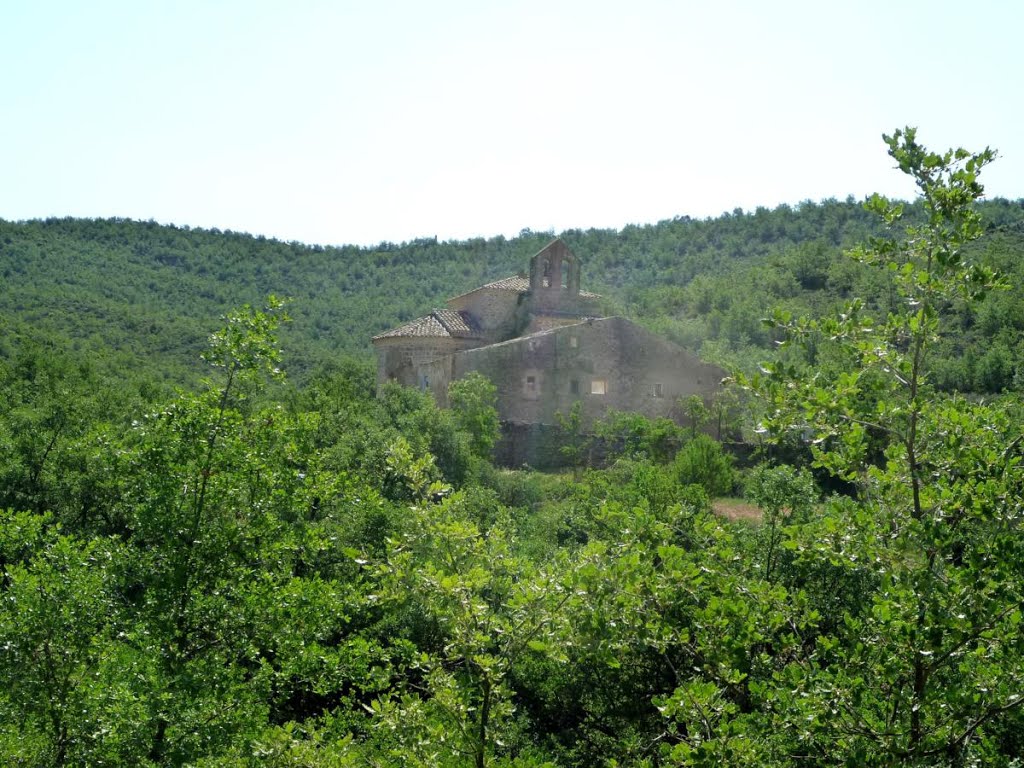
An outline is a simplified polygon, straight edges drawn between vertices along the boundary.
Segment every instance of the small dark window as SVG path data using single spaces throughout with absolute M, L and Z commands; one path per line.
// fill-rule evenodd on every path
M 536 378 L 533 376 L 526 376 L 526 386 L 527 390 L 531 392 L 536 391 Z
M 656 398 L 663 398 L 664 396 L 663 384 L 660 382 L 654 382 L 652 388 L 652 396 Z
M 570 393 L 574 395 L 579 395 L 579 380 L 573 378 L 570 382 Z

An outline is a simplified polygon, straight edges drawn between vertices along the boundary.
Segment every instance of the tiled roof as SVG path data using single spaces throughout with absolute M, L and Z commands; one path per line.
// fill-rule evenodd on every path
M 454 298 L 459 298 L 474 292 L 487 289 L 509 291 L 517 293 L 527 293 L 530 289 L 530 283 L 528 278 L 518 275 L 508 277 L 486 284 Z M 599 299 L 601 295 L 580 289 L 579 296 L 585 299 Z
M 373 341 L 391 338 L 424 337 L 444 338 L 459 337 L 471 337 L 477 335 L 477 330 L 467 315 L 450 309 L 434 309 L 431 314 L 414 320 L 396 328 L 373 337 Z
M 476 335 L 478 331 L 469 314 L 464 312 L 460 312 L 446 308 L 433 310 L 432 315 L 438 319 L 442 325 L 446 328 L 450 335 L 459 337 L 472 336 Z
M 498 280 L 487 284 L 475 290 L 490 289 L 506 290 L 521 293 L 529 291 L 530 285 L 528 278 L 521 276 L 515 275 Z
M 374 341 L 387 338 L 410 337 L 446 337 L 450 335 L 441 323 L 433 314 L 416 319 L 396 328 L 373 337 Z

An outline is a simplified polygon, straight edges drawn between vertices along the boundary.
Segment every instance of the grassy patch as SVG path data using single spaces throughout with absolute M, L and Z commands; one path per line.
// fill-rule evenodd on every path
M 762 509 L 746 501 L 736 498 L 720 498 L 712 501 L 712 509 L 717 515 L 733 521 L 742 520 L 754 522 L 760 522 L 762 518 Z

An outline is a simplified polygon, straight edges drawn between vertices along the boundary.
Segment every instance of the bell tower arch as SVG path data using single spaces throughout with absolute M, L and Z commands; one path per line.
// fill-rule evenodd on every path
M 574 301 L 580 294 L 580 266 L 578 260 L 561 239 L 556 239 L 530 259 L 530 289 L 536 299 L 541 299 L 546 304 L 560 304 L 563 297 Z

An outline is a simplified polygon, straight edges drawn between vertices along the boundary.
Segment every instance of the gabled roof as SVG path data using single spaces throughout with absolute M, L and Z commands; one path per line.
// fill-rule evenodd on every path
M 486 289 L 505 290 L 520 293 L 527 292 L 530 288 L 529 280 L 525 276 L 519 275 L 515 275 L 498 280 L 484 285 L 475 290 Z
M 463 313 L 448 309 L 434 309 L 431 314 L 414 320 L 396 328 L 373 337 L 372 341 L 387 339 L 415 337 L 452 338 L 472 338 L 477 336 L 479 332 L 468 313 Z
M 530 289 L 530 283 L 528 278 L 520 275 L 515 275 L 492 282 L 458 295 L 447 300 L 452 302 L 479 291 L 489 290 L 506 291 L 520 294 L 527 293 Z M 579 296 L 585 299 L 595 299 L 602 298 L 600 294 L 594 293 L 580 289 Z
M 520 294 L 528 292 L 530 288 L 529 280 L 526 277 L 515 275 L 498 280 L 473 289 L 448 299 L 449 303 L 470 295 L 479 291 L 490 290 L 505 291 Z

